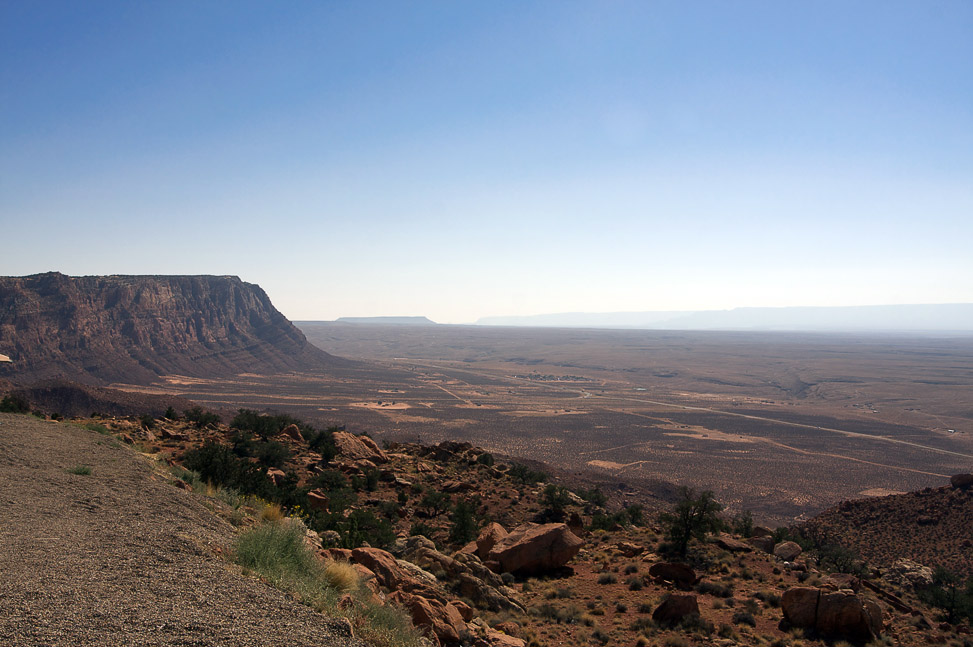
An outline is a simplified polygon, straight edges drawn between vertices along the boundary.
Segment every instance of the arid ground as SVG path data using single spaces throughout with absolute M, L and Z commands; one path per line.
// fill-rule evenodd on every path
M 874 336 L 503 328 L 460 326 L 393 326 L 299 323 L 309 340 L 327 352 L 364 362 L 327 375 L 239 376 L 235 379 L 214 381 L 169 376 L 155 387 L 159 392 L 183 395 L 214 408 L 252 407 L 288 411 L 321 424 L 345 424 L 379 438 L 435 442 L 445 439 L 468 440 L 494 452 L 537 459 L 559 468 L 627 482 L 650 492 L 664 492 L 660 481 L 711 489 L 733 510 L 750 509 L 764 522 L 784 522 L 809 516 L 839 501 L 944 485 L 950 474 L 973 469 L 973 337 Z

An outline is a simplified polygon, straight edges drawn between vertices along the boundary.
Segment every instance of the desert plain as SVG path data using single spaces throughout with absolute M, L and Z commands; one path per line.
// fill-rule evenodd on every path
M 296 322 L 311 342 L 327 352 L 359 362 L 326 373 L 248 374 L 214 380 L 169 375 L 150 387 L 153 392 L 182 395 L 214 409 L 252 408 L 285 411 L 322 425 L 343 425 L 381 440 L 432 443 L 447 439 L 469 441 L 495 453 L 541 461 L 562 474 L 599 483 L 618 496 L 662 504 L 677 484 L 711 490 L 730 511 L 750 510 L 759 521 L 778 524 L 802 520 L 840 501 L 942 486 L 952 474 L 973 469 L 973 338 L 968 336 L 817 334 L 762 332 L 702 332 L 356 324 Z

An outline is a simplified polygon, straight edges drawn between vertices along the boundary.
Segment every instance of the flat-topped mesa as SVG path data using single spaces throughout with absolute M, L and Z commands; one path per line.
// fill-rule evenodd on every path
M 12 363 L 0 364 L 0 375 L 19 382 L 58 377 L 94 384 L 117 382 L 149 383 L 161 375 L 175 374 L 199 377 L 219 377 L 245 372 L 265 373 L 324 370 L 346 362 L 314 347 L 272 304 L 264 291 L 257 285 L 246 283 L 233 276 L 97 276 L 71 277 L 55 272 L 23 277 L 0 277 L 0 352 L 10 356 Z

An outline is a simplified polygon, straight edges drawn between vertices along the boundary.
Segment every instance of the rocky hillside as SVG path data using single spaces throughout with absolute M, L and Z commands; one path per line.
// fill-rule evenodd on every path
M 973 576 L 973 480 L 969 475 L 955 475 L 950 485 L 897 495 L 844 502 L 820 514 L 801 526 L 801 530 L 824 541 L 848 547 L 872 565 L 888 567 L 903 557 L 930 566 L 942 566 L 967 576 Z
M 265 292 L 258 286 L 230 276 L 99 276 L 71 277 L 55 272 L 24 277 L 0 277 L 0 353 L 10 356 L 12 363 L 0 365 L 0 376 L 19 383 L 51 378 L 65 378 L 92 384 L 119 382 L 145 384 L 164 374 L 213 377 L 248 372 L 267 373 L 297 370 L 324 370 L 344 362 L 309 344 L 303 334 L 275 309 Z

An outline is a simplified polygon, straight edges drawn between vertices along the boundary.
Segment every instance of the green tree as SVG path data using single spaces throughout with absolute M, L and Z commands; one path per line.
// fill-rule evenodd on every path
M 961 616 L 973 617 L 973 577 L 968 581 L 964 591 L 960 576 L 938 565 L 933 572 L 933 584 L 928 588 L 920 592 L 920 598 L 925 602 L 942 610 L 948 623 L 955 624 Z
M 565 513 L 565 508 L 570 504 L 571 500 L 568 490 L 562 486 L 552 484 L 548 484 L 545 488 L 542 495 L 542 501 L 546 507 L 543 514 L 546 519 L 551 522 L 558 522 L 564 519 Z
M 450 542 L 457 544 L 466 544 L 475 539 L 477 535 L 478 527 L 475 516 L 475 508 L 474 504 L 466 500 L 461 500 L 454 507 L 451 516 L 451 520 L 452 524 L 449 535 Z
M 694 489 L 683 486 L 679 491 L 679 498 L 673 510 L 660 515 L 660 522 L 664 527 L 667 540 L 672 543 L 675 552 L 681 556 L 686 556 L 690 539 L 704 540 L 707 534 L 718 531 L 723 526 L 718 514 L 724 507 L 714 499 L 712 491 L 707 490 L 697 494 Z

